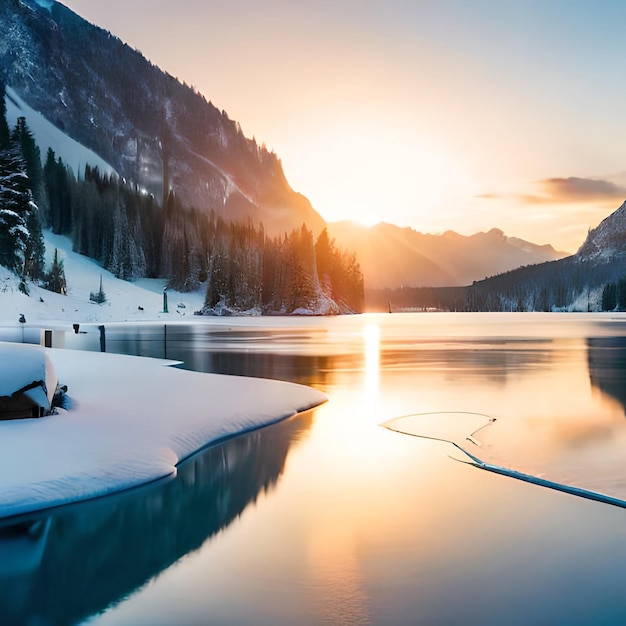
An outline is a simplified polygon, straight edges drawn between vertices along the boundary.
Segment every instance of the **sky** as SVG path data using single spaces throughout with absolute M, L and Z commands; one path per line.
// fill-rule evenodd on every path
M 91 22 L 111 31 L 164 70 L 192 86 L 241 125 L 245 134 L 277 153 L 292 188 L 304 194 L 327 221 L 351 219 L 367 223 L 384 221 L 431 234 L 452 230 L 467 235 L 497 227 L 512 235 L 574 253 L 588 232 L 626 200 L 626 157 L 620 139 L 626 136 L 626 71 L 623 26 L 626 22 L 626 2 L 619 0 L 181 0 L 64 0 L 64 4 Z

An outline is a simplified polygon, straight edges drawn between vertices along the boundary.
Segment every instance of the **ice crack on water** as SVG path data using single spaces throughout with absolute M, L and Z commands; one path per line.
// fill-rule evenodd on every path
M 551 480 L 485 461 L 470 451 L 465 443 L 466 441 L 479 448 L 483 447 L 481 442 L 477 437 L 478 433 L 496 422 L 496 418 L 481 414 L 465 412 L 442 412 L 438 413 L 417 413 L 400 416 L 384 422 L 380 425 L 390 430 L 419 438 L 447 443 L 465 455 L 470 460 L 463 460 L 450 456 L 453 460 L 467 464 L 477 468 L 575 496 L 626 509 L 626 500 L 597 491 L 591 490 L 561 482 Z M 482 420 L 484 422 L 463 438 L 455 436 L 470 424 L 475 425 Z M 463 446 L 459 441 L 463 440 Z

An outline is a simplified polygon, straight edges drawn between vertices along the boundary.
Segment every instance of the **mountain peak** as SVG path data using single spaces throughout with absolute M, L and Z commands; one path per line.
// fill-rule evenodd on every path
M 575 255 L 577 260 L 582 261 L 595 261 L 600 262 L 607 261 L 616 256 L 626 255 L 626 201 L 619 208 L 606 218 L 594 229 L 590 230 L 584 243 Z
M 37 12 L 45 15 L 49 18 L 53 10 L 53 7 L 57 4 L 56 0 L 15 0 L 15 2 L 21 5 L 31 12 Z

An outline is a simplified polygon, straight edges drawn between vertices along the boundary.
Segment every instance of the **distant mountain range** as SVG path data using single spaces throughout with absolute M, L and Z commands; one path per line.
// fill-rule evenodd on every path
M 410 228 L 402 228 L 384 222 L 371 227 L 361 226 L 352 222 L 338 222 L 328 224 L 328 232 L 343 248 L 355 251 L 363 270 L 366 289 L 424 286 L 428 287 L 468 285 L 475 281 L 519 267 L 564 258 L 569 254 L 555 250 L 551 245 L 538 245 L 513 237 L 508 237 L 498 228 L 468 236 L 464 236 L 452 231 L 437 235 L 420 233 Z
M 317 236 L 327 225 L 329 234 L 343 250 L 354 252 L 363 272 L 365 288 L 466 285 L 520 266 L 555 260 L 567 256 L 548 245 L 540 246 L 506 235 L 498 229 L 465 237 L 452 231 L 439 235 L 429 235 L 387 224 L 367 228 L 346 222 L 327 224 L 304 196 L 290 188 L 278 157 L 253 139 L 245 137 L 238 123 L 194 90 L 158 68 L 112 34 L 89 23 L 58 2 L 51 0 L 3 0 L 0 4 L 0 80 L 7 84 L 8 108 L 12 116 L 24 115 L 44 153 L 49 145 L 65 163 L 78 167 L 87 160 L 102 172 L 114 172 L 163 204 L 171 190 L 182 205 L 229 220 L 247 220 L 263 227 L 266 234 L 281 236 L 305 224 Z
M 387 289 L 379 290 L 366 301 L 366 307 L 370 310 L 385 310 L 392 303 L 395 310 L 426 309 L 469 311 L 626 311 L 626 202 L 594 228 L 590 230 L 585 242 L 575 254 L 562 259 L 523 267 L 461 287 Z

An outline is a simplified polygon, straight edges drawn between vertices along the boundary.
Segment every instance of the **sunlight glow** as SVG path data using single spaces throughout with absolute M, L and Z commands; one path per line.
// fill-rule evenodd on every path
M 463 200 L 476 194 L 478 188 L 465 156 L 453 150 L 444 136 L 430 136 L 423 129 L 409 130 L 380 122 L 363 119 L 330 120 L 320 113 L 310 109 L 309 116 L 318 120 L 315 132 L 293 131 L 291 136 L 297 136 L 297 141 L 285 139 L 282 149 L 285 172 L 294 188 L 303 189 L 315 208 L 329 221 L 349 220 L 368 226 L 383 221 L 403 226 L 411 224 L 425 232 L 441 230 L 441 220 L 446 208 L 461 206 Z M 448 226 L 462 227 L 457 216 Z
M 377 396 L 380 384 L 380 327 L 376 324 L 369 324 L 364 327 L 365 359 L 364 389 L 369 396 Z
M 362 226 L 369 228 L 378 224 L 382 221 L 374 215 L 369 213 L 363 215 L 356 218 L 355 221 Z

